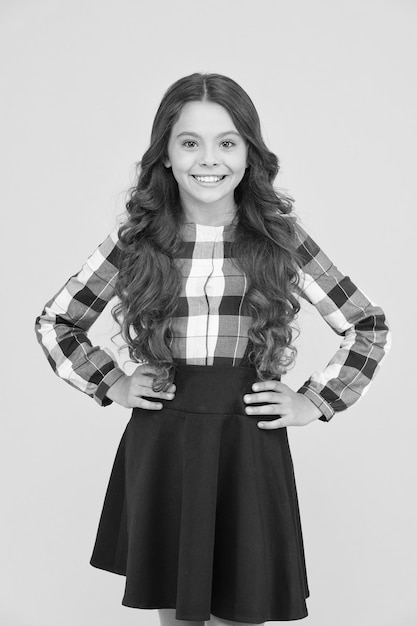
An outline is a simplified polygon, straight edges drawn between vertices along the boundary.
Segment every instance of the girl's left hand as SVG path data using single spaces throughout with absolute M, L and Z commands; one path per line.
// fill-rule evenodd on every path
M 318 419 L 322 414 L 318 408 L 303 394 L 295 392 L 285 384 L 275 380 L 269 380 L 253 383 L 252 388 L 256 393 L 247 394 L 243 397 L 245 404 L 258 403 L 269 403 L 262 406 L 247 406 L 245 410 L 248 415 L 276 415 L 281 417 L 274 420 L 269 420 L 265 422 L 258 422 L 258 427 L 266 429 L 275 429 L 290 426 L 302 426 Z

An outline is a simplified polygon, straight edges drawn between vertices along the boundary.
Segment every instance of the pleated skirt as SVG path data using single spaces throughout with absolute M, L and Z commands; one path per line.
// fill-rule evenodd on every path
M 276 416 L 249 416 L 245 414 L 244 394 L 249 392 L 256 379 L 255 369 L 248 367 L 179 365 L 175 377 L 176 391 L 175 400 L 165 401 L 163 410 L 134 409 L 119 444 L 107 488 L 90 565 L 127 577 L 122 605 L 141 609 L 174 608 L 177 620 L 209 620 L 212 615 L 229 620 L 254 623 L 300 619 L 308 615 L 305 600 L 309 596 L 299 509 L 292 461 L 286 428 L 263 430 L 256 425 L 261 420 L 276 419 Z

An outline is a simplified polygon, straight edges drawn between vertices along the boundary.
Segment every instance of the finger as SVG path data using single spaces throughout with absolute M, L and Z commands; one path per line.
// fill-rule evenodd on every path
M 264 422 L 258 422 L 257 426 L 260 428 L 265 430 L 282 428 L 293 425 L 292 424 L 292 418 L 288 417 L 281 417 L 281 418 Z
M 163 404 L 160 402 L 153 402 L 145 399 L 141 397 L 134 397 L 132 401 L 132 407 L 143 408 L 141 409 L 152 410 L 160 410 L 163 408 Z
M 152 387 L 148 387 L 141 385 L 134 388 L 134 395 L 138 397 L 146 396 L 147 397 L 158 398 L 170 400 L 174 399 L 174 392 L 153 391 Z
M 258 403 L 274 403 L 281 404 L 286 401 L 286 397 L 284 394 L 273 391 L 264 391 L 259 393 L 245 394 L 243 398 L 245 402 L 249 404 Z
M 282 411 L 282 407 L 275 403 L 271 403 L 273 404 L 268 404 L 260 406 L 251 406 L 245 407 L 246 414 L 251 415 L 275 415 L 280 414 L 280 411 Z
M 142 365 L 139 365 L 134 371 L 132 375 L 138 376 L 143 375 L 150 377 L 148 376 L 155 376 L 156 374 L 156 368 L 150 365 L 146 364 Z
M 138 371 L 139 369 L 138 367 L 133 374 L 134 380 L 135 384 L 147 388 L 152 388 L 155 378 L 155 374 L 151 372 L 149 373 Z M 176 385 L 172 383 L 163 391 L 167 392 L 174 393 L 176 389 Z
M 251 386 L 254 392 L 261 391 L 266 391 L 271 390 L 279 392 L 288 391 L 289 387 L 283 383 L 277 380 L 268 380 L 264 381 L 258 381 Z

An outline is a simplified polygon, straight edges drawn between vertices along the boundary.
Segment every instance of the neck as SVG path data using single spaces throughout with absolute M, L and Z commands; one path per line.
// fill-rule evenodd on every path
M 213 226 L 221 226 L 230 224 L 236 216 L 237 208 L 234 202 L 232 205 L 215 206 L 215 204 L 211 205 L 191 205 L 186 202 L 182 202 L 185 222 L 193 222 L 204 225 Z

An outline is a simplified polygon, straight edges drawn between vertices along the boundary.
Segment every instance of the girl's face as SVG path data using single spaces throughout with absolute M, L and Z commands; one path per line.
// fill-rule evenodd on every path
M 180 199 L 188 215 L 198 215 L 209 208 L 214 213 L 230 213 L 235 211 L 234 190 L 243 178 L 247 164 L 247 144 L 236 128 L 227 110 L 219 104 L 205 101 L 193 101 L 184 105 L 177 121 L 173 126 L 168 144 L 168 158 L 164 163 L 165 167 L 170 167 L 179 187 Z

